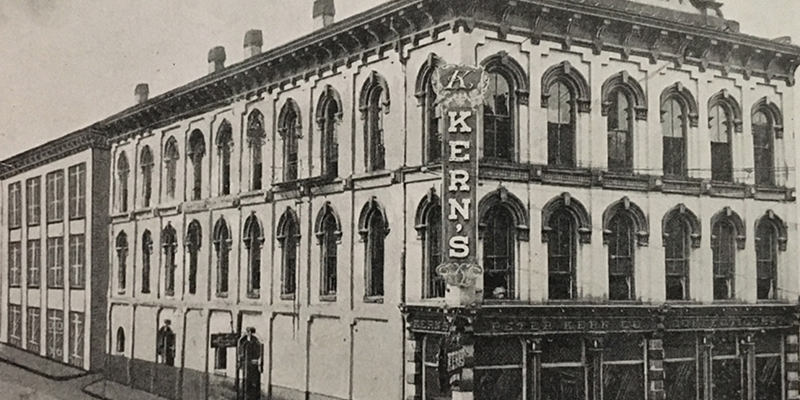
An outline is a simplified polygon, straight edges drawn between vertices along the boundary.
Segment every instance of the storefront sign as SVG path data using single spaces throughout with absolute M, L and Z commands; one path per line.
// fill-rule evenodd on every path
M 237 347 L 237 343 L 240 336 L 236 333 L 220 333 L 218 334 L 211 334 L 210 343 L 210 348 L 230 348 Z
M 441 197 L 442 203 L 445 246 L 443 264 L 437 268 L 437 272 L 444 277 L 448 285 L 466 289 L 474 287 L 478 278 L 482 275 L 482 269 L 477 261 L 477 193 L 479 117 L 487 80 L 483 70 L 475 67 L 455 65 L 448 65 L 436 70 L 434 77 L 434 87 L 438 100 L 443 122 L 440 128 L 443 132 L 442 154 L 443 192 Z

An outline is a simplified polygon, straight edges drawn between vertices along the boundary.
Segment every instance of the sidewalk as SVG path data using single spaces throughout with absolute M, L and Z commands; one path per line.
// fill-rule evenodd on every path
M 162 397 L 158 396 L 109 380 L 100 380 L 85 387 L 82 392 L 98 399 L 105 400 L 169 400 Z
M 0 344 L 0 361 L 7 363 L 52 380 L 63 381 L 87 375 L 88 371 L 45 358 L 18 348 L 4 344 Z

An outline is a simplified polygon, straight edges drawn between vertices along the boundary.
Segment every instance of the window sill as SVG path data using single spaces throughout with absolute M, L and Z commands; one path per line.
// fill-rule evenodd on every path
M 34 285 L 36 286 L 28 285 L 27 288 L 30 289 L 36 290 L 40 289 L 40 285 Z
M 85 288 L 84 286 L 74 286 L 70 287 L 70 290 L 78 291 L 82 291 L 86 289 Z
M 336 302 L 337 300 L 337 295 L 335 294 L 323 294 L 325 295 L 320 295 L 319 300 L 322 302 Z
M 12 289 L 21 289 L 22 286 L 19 284 L 13 285 L 9 284 L 9 288 Z
M 70 216 L 69 219 L 71 221 L 82 220 L 86 218 L 85 215 L 80 215 L 82 216 Z
M 384 297 L 382 296 L 365 296 L 364 299 L 364 303 L 379 304 L 383 304 L 384 302 Z
M 246 296 L 248 299 L 252 299 L 255 300 L 260 299 L 260 291 L 253 291 L 247 293 Z
M 228 298 L 228 293 L 226 292 L 219 292 L 215 293 L 216 298 L 221 298 L 223 299 Z
M 38 227 L 42 224 L 38 223 L 28 223 L 27 226 L 28 228 L 37 227 Z M 12 227 L 10 227 L 10 229 L 15 229 Z
M 281 294 L 280 297 L 281 300 L 295 300 L 295 294 L 293 293 L 289 294 Z

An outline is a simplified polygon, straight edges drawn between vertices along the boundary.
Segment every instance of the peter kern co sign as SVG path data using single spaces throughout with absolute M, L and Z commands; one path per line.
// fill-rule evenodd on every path
M 445 250 L 442 264 L 437 269 L 437 273 L 443 276 L 449 286 L 460 288 L 458 296 L 450 294 L 448 298 L 463 305 L 469 304 L 475 301 L 477 297 L 475 291 L 476 283 L 483 271 L 477 260 L 477 225 L 478 136 L 481 125 L 481 108 L 488 81 L 484 71 L 478 67 L 455 65 L 445 65 L 434 72 L 434 85 L 443 122 L 438 127 L 442 132 L 442 158 L 443 186 L 442 191 L 443 229 L 445 241 Z

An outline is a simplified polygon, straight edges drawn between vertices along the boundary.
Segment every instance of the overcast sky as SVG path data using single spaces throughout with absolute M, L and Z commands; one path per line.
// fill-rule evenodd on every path
M 242 44 L 244 32 L 255 27 L 264 31 L 265 50 L 312 31 L 311 0 L 0 0 L 0 160 L 100 120 L 133 104 L 133 89 L 138 82 L 149 82 L 152 97 L 198 78 L 207 72 L 207 49 L 217 45 L 226 47 L 229 64 L 240 61 L 243 55 Z M 722 0 L 726 18 L 740 21 L 744 33 L 771 38 L 790 34 L 795 44 L 800 43 L 800 0 Z M 336 0 L 337 20 L 380 4 L 382 0 Z

